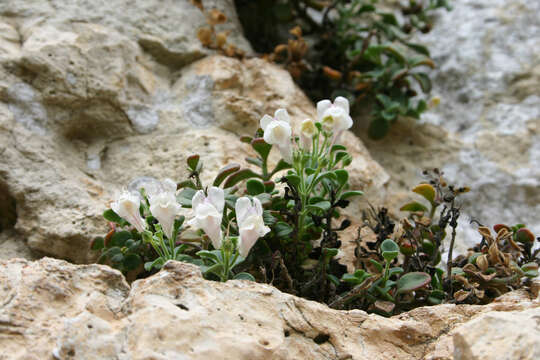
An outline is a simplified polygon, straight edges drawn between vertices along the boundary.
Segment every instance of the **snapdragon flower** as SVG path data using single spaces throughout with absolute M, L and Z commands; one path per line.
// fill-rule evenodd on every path
M 170 179 L 166 179 L 161 182 L 161 186 L 149 193 L 150 212 L 158 221 L 162 227 L 164 234 L 170 239 L 172 238 L 174 229 L 174 223 L 176 216 L 180 213 L 182 206 L 176 201 L 176 183 Z
M 196 192 L 192 199 L 192 207 L 195 217 L 188 222 L 188 225 L 192 226 L 198 229 L 202 229 L 209 237 L 215 249 L 219 249 L 221 247 L 222 237 L 221 225 L 224 206 L 224 193 L 222 189 L 217 187 L 212 186 L 208 191 L 208 196 L 201 190 Z
M 349 101 L 345 98 L 340 96 L 335 99 L 333 103 L 329 100 L 322 100 L 317 103 L 317 111 L 318 121 L 320 121 L 325 129 L 334 133 L 333 142 L 334 144 L 338 140 L 342 132 L 352 127 L 353 121 L 349 114 Z
M 263 211 L 261 203 L 259 199 L 253 197 L 253 201 L 246 197 L 240 197 L 235 204 L 236 217 L 239 230 L 239 242 L 238 246 L 240 255 L 245 258 L 249 253 L 250 250 L 256 242 L 258 238 L 263 236 L 270 231 L 269 227 L 265 226 L 262 215 L 263 215 Z
M 301 126 L 300 137 L 300 147 L 307 151 L 311 150 L 313 136 L 317 133 L 317 129 L 314 122 L 310 119 L 306 119 L 302 122 Z
M 111 209 L 118 215 L 127 221 L 139 231 L 139 232 L 143 232 L 145 229 L 145 223 L 140 213 L 140 206 L 141 200 L 139 195 L 128 191 L 124 190 L 111 205 Z
M 263 116 L 260 121 L 260 125 L 264 132 L 264 140 L 269 144 L 275 145 L 279 150 L 284 160 L 290 163 L 292 162 L 292 151 L 291 140 L 292 130 L 290 124 L 290 119 L 289 115 L 285 109 L 277 109 L 273 118 L 267 114 Z

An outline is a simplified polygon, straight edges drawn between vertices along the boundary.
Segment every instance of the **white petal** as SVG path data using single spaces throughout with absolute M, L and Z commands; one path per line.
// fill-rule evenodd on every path
M 176 182 L 169 178 L 165 178 L 161 183 L 165 192 L 170 192 L 175 193 L 177 189 L 177 186 Z
M 249 254 L 249 252 L 259 237 L 255 229 L 251 228 L 247 228 L 249 229 L 241 229 L 240 232 L 239 252 L 242 257 L 246 258 Z
M 262 216 L 263 212 L 262 204 L 258 198 L 254 197 L 253 200 L 253 204 L 256 211 L 256 215 L 261 216 Z
M 204 192 L 202 190 L 198 190 L 195 194 L 192 199 L 192 209 L 197 212 L 197 208 L 204 202 L 205 198 Z
M 247 215 L 249 212 L 252 206 L 251 200 L 247 197 L 242 197 L 237 200 L 237 201 L 235 205 L 235 209 L 237 222 L 238 226 L 241 227 L 245 220 Z
M 330 100 L 325 99 L 327 100 L 322 100 L 317 103 L 317 113 L 318 121 L 322 121 L 324 112 L 333 104 L 330 101 Z
M 293 156 L 291 143 L 290 141 L 282 145 L 278 145 L 278 148 L 283 159 L 287 162 L 291 164 L 292 164 L 293 160 Z
M 264 133 L 263 137 L 265 142 L 272 145 L 276 142 L 274 138 L 274 135 L 272 131 L 273 127 L 274 124 L 269 124 L 264 132 Z
M 274 116 L 276 120 L 281 121 L 288 123 L 290 123 L 290 117 L 286 109 L 279 109 L 275 112 Z
M 267 126 L 274 120 L 271 116 L 265 114 L 261 119 L 260 122 L 260 127 L 264 130 L 262 131 L 266 131 Z
M 349 101 L 345 97 L 339 96 L 334 100 L 334 105 L 341 108 L 348 114 L 349 114 Z
M 218 187 L 212 186 L 208 191 L 208 198 L 209 200 L 220 213 L 222 213 L 224 208 L 224 190 Z

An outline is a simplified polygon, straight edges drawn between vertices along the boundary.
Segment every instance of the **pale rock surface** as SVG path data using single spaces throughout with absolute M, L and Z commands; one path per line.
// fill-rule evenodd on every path
M 502 349 L 510 349 L 512 339 L 520 335 L 520 344 L 531 344 L 531 348 L 540 340 L 536 319 L 540 303 L 524 291 L 509 293 L 488 306 L 446 305 L 420 308 L 391 318 L 369 315 L 362 311 L 339 311 L 330 309 L 324 305 L 285 294 L 268 285 L 239 281 L 221 283 L 203 280 L 197 266 L 171 261 L 158 273 L 146 279 L 136 281 L 130 287 L 119 272 L 102 265 L 73 265 L 61 260 L 45 258 L 34 262 L 18 259 L 0 262 L 0 350 L 0 359 L 210 359 L 393 359 L 450 359 L 460 352 L 464 354 L 480 342 L 481 359 L 500 359 Z M 499 319 L 505 324 L 519 318 L 519 329 L 499 346 L 485 346 L 502 336 L 500 322 L 489 319 Z M 534 349 L 521 349 L 524 360 L 535 358 Z
M 433 29 L 430 33 L 418 36 L 418 40 L 428 47 L 437 66 L 432 75 L 433 86 L 432 95 L 441 97 L 441 104 L 423 115 L 421 122 L 401 120 L 393 126 L 388 137 L 378 143 L 366 139 L 363 131 L 358 131 L 372 155 L 391 175 L 389 197 L 384 203 L 395 210 L 415 196 L 408 191 L 421 179 L 421 169 L 437 167 L 442 168 L 451 184 L 471 186 L 472 191 L 463 197 L 462 218 L 458 235 L 458 249 L 462 251 L 478 241 L 475 229 L 469 222 L 472 218 L 490 226 L 496 223 L 526 223 L 535 234 L 540 234 L 540 61 L 540 24 L 538 20 L 540 2 L 523 0 L 465 0 L 452 2 L 453 11 L 441 10 L 435 19 Z
M 69 3 L 50 1 L 23 2 L 9 1 L 0 4 L 0 81 L 0 201 L 0 231 L 15 229 L 16 236 L 6 233 L 11 256 L 17 247 L 10 245 L 24 237 L 31 250 L 80 263 L 93 261 L 97 255 L 89 251 L 90 240 L 106 231 L 106 223 L 101 215 L 116 192 L 136 178 L 143 176 L 183 180 L 186 176 L 185 158 L 197 152 L 205 163 L 204 180 L 208 182 L 223 165 L 232 162 L 244 163 L 250 147 L 239 142 L 238 135 L 249 135 L 253 133 L 261 116 L 282 107 L 289 108 L 296 124 L 314 113 L 314 106 L 295 85 L 287 72 L 260 59 L 240 60 L 214 55 L 197 60 L 208 52 L 202 51 L 193 31 L 205 24 L 199 10 L 186 0 L 168 4 L 154 1 L 137 2 L 113 1 L 107 7 L 101 2 L 74 1 Z M 371 158 L 359 140 L 347 133 L 346 140 L 356 158 L 350 169 L 356 186 L 376 193 L 389 176 Z M 215 7 L 223 10 L 229 19 L 223 26 L 232 29 L 231 41 L 239 46 L 244 42 L 231 1 L 204 1 L 208 9 Z M 149 35 L 156 40 L 154 50 L 159 48 L 159 54 L 147 49 Z M 32 258 L 22 251 L 19 256 Z M 187 15 L 190 21 L 180 21 Z
M 199 28 L 208 26 L 205 15 L 188 0 L 167 0 L 163 1 L 153 0 L 137 1 L 115 0 L 69 0 L 37 0 L 29 1 L 8 0 L 0 2 L 0 18 L 16 24 L 17 33 L 12 32 L 2 35 L 24 43 L 42 24 L 49 26 L 60 32 L 71 32 L 74 26 L 88 24 L 96 24 L 127 37 L 131 43 L 138 44 L 157 61 L 173 68 L 179 68 L 212 52 L 202 46 L 197 38 Z M 236 15 L 233 0 L 203 0 L 206 10 L 217 9 L 226 15 L 227 22 L 217 26 L 217 31 L 231 31 L 227 41 L 248 53 L 253 51 L 242 33 L 241 26 Z M 51 42 L 55 39 L 47 36 Z

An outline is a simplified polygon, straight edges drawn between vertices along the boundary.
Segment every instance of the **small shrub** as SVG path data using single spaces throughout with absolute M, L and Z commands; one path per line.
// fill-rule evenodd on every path
M 297 82 L 312 99 L 341 96 L 348 98 L 352 105 L 362 102 L 371 106 L 372 111 L 368 134 L 372 139 L 380 139 L 385 136 L 391 125 L 403 116 L 418 118 L 428 107 L 426 100 L 418 95 L 418 91 L 427 94 L 431 89 L 429 72 L 435 65 L 426 46 L 410 41 L 414 31 L 429 32 L 433 26 L 429 15 L 434 10 L 440 8 L 451 9 L 447 0 L 413 0 L 398 3 L 397 8 L 389 9 L 389 4 L 375 0 L 330 1 L 278 0 L 247 1 L 236 0 L 237 10 L 244 27 L 246 35 L 256 50 L 267 54 L 265 58 L 285 66 Z M 285 37 L 288 29 L 290 38 Z

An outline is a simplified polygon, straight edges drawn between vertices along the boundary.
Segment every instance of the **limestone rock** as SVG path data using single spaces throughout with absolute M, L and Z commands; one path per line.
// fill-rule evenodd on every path
M 492 359 L 494 354 L 498 354 L 498 359 L 504 360 L 516 359 L 531 360 L 540 358 L 540 328 L 539 324 L 540 314 L 540 307 L 517 312 L 492 312 L 484 314 L 461 326 L 454 332 L 454 360 L 466 359 L 471 360 Z
M 437 66 L 432 75 L 433 86 L 432 95 L 440 97 L 441 104 L 423 115 L 421 122 L 401 120 L 393 127 L 388 137 L 377 143 L 364 138 L 365 131 L 357 131 L 373 156 L 391 175 L 389 197 L 384 203 L 395 209 L 413 197 L 409 191 L 421 178 L 421 169 L 437 167 L 442 168 L 451 184 L 471 186 L 472 192 L 463 196 L 462 217 L 458 237 L 461 252 L 480 239 L 469 220 L 474 219 L 491 226 L 497 223 L 526 223 L 535 234 L 540 234 L 540 97 L 538 91 L 540 84 L 539 54 L 537 50 L 540 45 L 538 15 L 540 3 L 523 0 L 465 0 L 452 3 L 453 11 L 442 10 L 437 14 L 432 32 L 418 35 L 418 40 L 428 47 Z
M 296 87 L 287 72 L 260 59 L 238 60 L 221 56 L 211 56 L 198 61 L 178 73 L 158 64 L 127 37 L 102 25 L 78 23 L 64 30 L 48 25 L 36 25 L 14 55 L 0 57 L 0 150 L 3 160 L 0 164 L 0 198 L 9 200 L 0 203 L 0 213 L 7 222 L 2 228 L 13 228 L 26 239 L 31 249 L 79 263 L 91 261 L 96 255 L 88 251 L 89 242 L 107 229 L 101 214 L 116 192 L 135 178 L 142 176 L 185 178 L 185 157 L 197 152 L 205 163 L 204 180 L 209 181 L 222 166 L 231 162 L 241 162 L 249 153 L 248 146 L 239 142 L 238 135 L 253 134 L 263 113 L 272 113 L 279 107 L 289 108 L 295 124 L 314 113 L 314 107 L 301 91 Z M 345 139 L 355 157 L 350 169 L 354 187 L 377 192 L 388 176 L 371 158 L 359 140 L 353 134 L 346 134 Z
M 360 310 L 340 311 L 330 309 L 324 305 L 282 293 L 271 286 L 244 281 L 215 282 L 203 280 L 197 267 L 186 263 L 170 262 L 158 273 L 146 279 L 134 282 L 130 288 L 119 272 L 103 265 L 73 265 L 64 261 L 45 258 L 35 262 L 16 259 L 0 262 L 0 322 L 0 359 L 74 358 L 81 359 L 206 359 L 210 358 L 233 359 L 451 359 L 453 354 L 486 338 L 494 339 L 502 334 L 493 319 L 503 319 L 505 324 L 513 319 L 521 320 L 515 324 L 524 330 L 511 335 L 515 337 L 528 331 L 526 341 L 538 341 L 536 323 L 540 303 L 523 291 L 508 294 L 488 306 L 446 305 L 420 308 L 391 318 L 369 315 Z M 483 346 L 481 359 L 498 359 L 500 348 Z M 487 321 L 492 329 L 487 332 L 480 326 Z
M 132 43 L 137 43 L 159 62 L 177 68 L 213 52 L 202 46 L 197 37 L 198 28 L 208 26 L 204 14 L 188 0 L 174 0 L 158 1 L 152 0 L 131 2 L 123 0 L 99 0 L 93 1 L 77 0 L 68 2 L 61 0 L 48 1 L 42 0 L 28 2 L 15 0 L 8 0 L 0 3 L 0 16 L 16 22 L 22 43 L 35 31 L 36 25 L 47 24 L 59 31 L 66 31 L 81 24 L 97 24 L 128 37 Z M 230 31 L 227 41 L 250 54 L 252 50 L 242 34 L 241 26 L 236 15 L 233 0 L 204 0 L 203 4 L 207 10 L 216 9 L 225 14 L 227 21 L 223 24 L 217 25 L 217 31 Z

